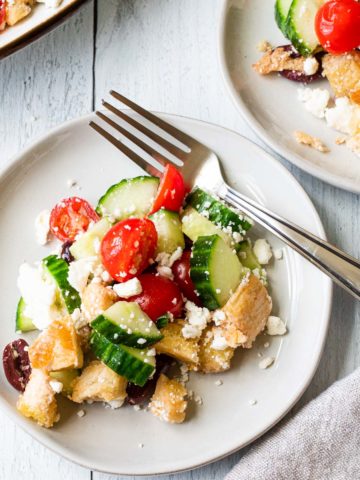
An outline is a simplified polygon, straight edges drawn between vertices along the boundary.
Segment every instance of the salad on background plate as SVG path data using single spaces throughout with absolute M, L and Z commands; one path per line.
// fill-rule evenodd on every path
M 201 404 L 202 399 L 186 388 L 190 371 L 205 374 L 223 372 L 231 368 L 231 361 L 237 349 L 252 347 L 255 339 L 266 327 L 268 335 L 283 335 L 287 329 L 279 317 L 271 316 L 272 301 L 269 295 L 265 268 L 272 256 L 271 248 L 265 239 L 257 239 L 253 245 L 248 236 L 252 222 L 204 190 L 195 187 L 189 194 L 181 174 L 175 167 L 168 165 L 161 178 L 146 176 L 124 179 L 109 188 L 100 199 L 95 209 L 84 199 L 77 197 L 62 198 L 50 211 L 41 211 L 35 221 L 37 241 L 44 245 L 53 237 L 57 242 L 56 251 L 33 266 L 25 262 L 19 268 L 18 285 L 20 296 L 16 316 L 16 332 L 22 334 L 36 330 L 39 336 L 29 345 L 23 338 L 12 341 L 3 351 L 3 367 L 9 383 L 21 393 L 16 404 L 18 411 L 44 427 L 50 428 L 61 419 L 56 395 L 63 395 L 76 404 L 99 402 L 116 409 L 128 403 L 138 410 L 145 408 L 162 420 L 171 423 L 181 423 L 185 420 L 189 401 Z M 260 368 L 269 368 L 274 361 L 274 357 L 264 357 L 259 364 Z M 76 414 L 81 417 L 85 414 L 82 407 Z M 280 259 L 281 250 L 273 254 Z
M 0 32 L 7 27 L 11 27 L 30 15 L 35 7 L 37 3 L 43 3 L 48 8 L 54 8 L 59 7 L 63 0 L 0 0 Z

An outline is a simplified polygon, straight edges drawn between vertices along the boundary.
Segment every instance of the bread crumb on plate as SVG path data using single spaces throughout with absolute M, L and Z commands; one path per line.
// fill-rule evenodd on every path
M 299 144 L 303 144 L 315 149 L 323 153 L 328 153 L 330 150 L 320 139 L 304 132 L 299 130 L 295 130 L 297 131 L 294 131 L 293 135 L 295 139 Z

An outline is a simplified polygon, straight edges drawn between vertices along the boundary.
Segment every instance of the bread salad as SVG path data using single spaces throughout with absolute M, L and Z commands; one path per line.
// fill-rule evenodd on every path
M 56 395 L 61 394 L 77 404 L 103 402 L 113 408 L 121 407 L 125 403 L 147 409 L 162 420 L 172 423 L 184 422 L 188 402 L 193 394 L 186 387 L 189 371 L 207 374 L 227 371 L 236 348 L 249 349 L 267 324 L 270 334 L 284 334 L 286 329 L 278 317 L 271 316 L 272 302 L 267 290 L 266 272 L 263 265 L 269 262 L 273 252 L 265 239 L 257 239 L 253 246 L 247 236 L 252 222 L 201 188 L 195 188 L 188 194 L 181 173 L 169 164 L 161 178 L 146 176 L 125 179 L 110 187 L 100 199 L 95 209 L 84 199 L 72 197 L 61 200 L 51 211 L 42 211 L 35 221 L 38 241 L 44 245 L 51 236 L 55 237 L 58 250 L 35 265 L 25 263 L 20 266 L 18 284 L 21 296 L 16 313 L 16 330 L 18 334 L 38 330 L 38 336 L 30 345 L 23 339 L 17 339 L 6 346 L 3 355 L 4 370 L 9 383 L 21 392 L 16 406 L 20 413 L 46 427 L 51 427 L 60 419 Z
M 331 95 L 328 89 L 317 87 L 313 88 L 305 87 L 298 89 L 298 99 L 310 113 L 326 122 L 328 126 L 343 134 L 336 139 L 337 144 L 346 144 L 356 155 L 360 155 L 360 3 L 356 0 L 275 0 L 275 20 L 282 33 L 292 43 L 274 48 L 267 42 L 262 42 L 258 47 L 264 54 L 253 67 L 260 75 L 267 75 L 275 72 L 292 81 L 308 84 L 326 78 L 331 88 Z M 298 143 L 303 143 L 323 152 L 330 150 L 321 140 L 301 131 L 297 131 L 293 133 Z
M 13 26 L 26 17 L 28 17 L 32 12 L 37 3 L 44 3 L 46 7 L 55 8 L 59 6 L 62 2 L 62 0 L 0 0 L 0 32 L 8 26 Z

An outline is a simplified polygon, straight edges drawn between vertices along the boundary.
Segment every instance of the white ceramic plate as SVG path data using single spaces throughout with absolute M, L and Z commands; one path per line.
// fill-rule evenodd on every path
M 5 30 L 0 32 L 0 59 L 27 45 L 34 40 L 65 19 L 69 15 L 75 11 L 85 0 L 63 0 L 62 4 L 56 8 L 47 8 L 42 4 L 36 5 L 30 15 L 11 27 L 7 27 Z
M 342 134 L 328 128 L 323 119 L 318 119 L 304 109 L 303 105 L 297 99 L 297 89 L 303 86 L 275 75 L 260 76 L 252 69 L 252 65 L 260 58 L 261 54 L 257 50 L 257 46 L 261 40 L 267 40 L 273 45 L 283 45 L 289 43 L 282 35 L 274 20 L 274 0 L 224 0 L 220 21 L 219 38 L 219 53 L 221 69 L 229 92 L 239 111 L 261 139 L 278 153 L 305 171 L 325 181 L 341 188 L 360 193 L 360 159 L 343 145 L 337 146 L 334 140 Z M 332 152 L 325 154 L 297 143 L 293 137 L 294 130 L 302 130 L 320 138 L 329 146 Z M 318 87 L 327 88 L 328 82 L 320 81 L 309 85 L 313 88 Z
M 168 473 L 196 467 L 218 459 L 242 447 L 255 439 L 276 423 L 297 401 L 312 378 L 318 363 L 326 334 L 331 300 L 331 283 L 325 276 L 291 250 L 284 248 L 284 259 L 274 262 L 268 270 L 275 311 L 287 322 L 289 334 L 283 337 L 261 337 L 252 351 L 237 352 L 231 371 L 218 375 L 193 375 L 189 387 L 203 398 L 203 406 L 191 405 L 189 417 L 184 424 L 176 426 L 166 424 L 144 411 L 137 412 L 127 406 L 115 412 L 100 405 L 85 405 L 86 417 L 80 418 L 75 414 L 80 408 L 65 399 L 61 404 L 62 419 L 53 430 L 42 429 L 18 414 L 15 409 L 17 394 L 7 383 L 1 368 L 0 377 L 0 405 L 21 427 L 46 446 L 73 461 L 92 469 L 114 473 L 131 475 Z M 88 126 L 91 115 L 60 127 L 23 152 L 0 177 L 0 250 L 2 254 L 0 285 L 1 324 L 0 349 L 14 338 L 14 316 L 18 293 L 15 285 L 20 262 L 40 260 L 47 252 L 35 244 L 33 223 L 36 213 L 45 208 L 50 208 L 62 197 L 77 193 L 94 204 L 107 187 L 123 178 L 140 174 L 140 170 Z M 237 134 L 216 126 L 180 117 L 166 116 L 175 125 L 197 138 L 218 153 L 226 175 L 232 185 L 272 209 L 322 237 L 324 233 L 319 217 L 306 194 L 285 168 L 255 145 Z M 259 353 L 276 357 L 275 364 L 266 371 L 258 369 Z M 66 188 L 67 178 L 77 179 L 82 191 Z M 276 249 L 281 244 L 270 235 L 265 235 Z M 214 382 L 219 378 L 224 382 L 219 388 Z M 263 343 L 270 340 L 270 348 L 264 349 Z M 248 403 L 253 399 L 258 401 L 254 407 Z

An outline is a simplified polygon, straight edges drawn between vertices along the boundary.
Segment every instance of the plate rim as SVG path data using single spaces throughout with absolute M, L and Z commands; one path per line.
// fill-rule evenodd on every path
M 324 277 L 325 285 L 324 319 L 321 331 L 321 339 L 314 354 L 315 361 L 307 375 L 300 390 L 290 399 L 288 408 L 269 425 L 246 443 L 237 446 L 227 452 L 210 459 L 182 468 L 174 469 L 166 468 L 160 471 L 153 470 L 148 473 L 118 472 L 94 467 L 90 462 L 86 463 L 70 452 L 61 448 L 56 449 L 54 445 L 47 443 L 42 430 L 31 428 L 26 418 L 20 418 L 15 409 L 8 405 L 4 398 L 0 395 L 0 407 L 5 414 L 9 418 L 28 435 L 57 455 L 76 464 L 93 471 L 113 475 L 127 475 L 137 477 L 142 477 L 150 475 L 166 475 L 184 472 L 200 468 L 223 459 L 249 445 L 269 431 L 284 418 L 303 395 L 313 378 L 320 362 L 327 337 L 333 298 L 333 285 L 329 277 Z M 284 173 L 291 182 L 295 183 L 305 196 L 310 204 L 314 217 L 315 225 L 318 230 L 317 234 L 326 241 L 326 234 L 318 213 L 312 201 L 301 185 L 288 169 L 274 158 L 259 145 L 235 131 L 217 124 L 181 115 L 152 111 L 156 114 L 170 120 L 179 118 L 191 122 L 220 129 L 228 132 L 241 138 L 241 140 L 249 143 L 262 154 L 268 157 L 270 161 L 274 162 L 274 166 Z M 93 118 L 95 112 L 91 112 L 67 121 L 46 131 L 37 137 L 18 153 L 12 157 L 6 165 L 0 169 L 0 182 L 6 176 L 28 161 L 26 157 L 31 158 L 30 153 L 39 147 L 52 136 L 68 131 L 73 126 Z
M 217 37 L 217 56 L 222 78 L 227 90 L 234 105 L 246 122 L 259 138 L 276 153 L 305 172 L 331 185 L 353 193 L 360 193 L 360 185 L 353 181 L 346 179 L 339 175 L 324 171 L 324 169 L 305 160 L 298 154 L 292 153 L 290 149 L 283 147 L 272 138 L 256 119 L 249 109 L 246 106 L 241 96 L 237 91 L 232 81 L 227 65 L 225 50 L 225 42 L 227 13 L 231 5 L 233 0 L 223 0 L 220 10 Z

